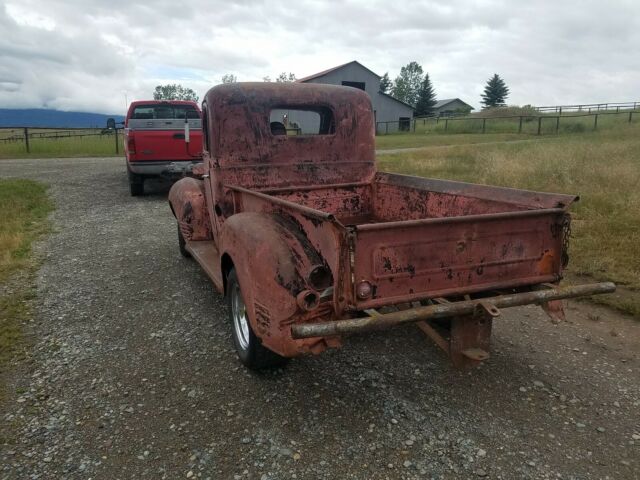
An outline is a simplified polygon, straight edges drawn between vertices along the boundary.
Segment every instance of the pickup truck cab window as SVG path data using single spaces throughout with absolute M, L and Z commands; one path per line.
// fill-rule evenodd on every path
M 270 126 L 272 135 L 286 135 L 290 136 L 301 135 L 329 135 L 335 133 L 335 122 L 333 113 L 330 108 L 322 107 L 295 107 L 279 106 L 270 111 Z

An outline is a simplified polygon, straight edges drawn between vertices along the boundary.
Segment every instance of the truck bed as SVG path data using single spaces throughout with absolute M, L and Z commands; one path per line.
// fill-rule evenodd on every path
M 373 284 L 372 298 L 354 300 L 359 309 L 428 298 L 462 294 L 556 281 L 560 279 L 565 261 L 568 220 L 567 208 L 578 197 L 382 173 L 377 173 L 372 182 L 351 184 L 268 190 L 263 193 L 333 215 L 341 225 L 353 234 L 351 277 L 354 285 L 363 280 Z

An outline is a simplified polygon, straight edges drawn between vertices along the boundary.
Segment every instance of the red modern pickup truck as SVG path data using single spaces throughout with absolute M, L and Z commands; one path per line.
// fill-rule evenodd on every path
M 190 173 L 193 165 L 200 162 L 202 158 L 202 149 L 201 112 L 196 103 L 189 101 L 136 101 L 131 103 L 125 119 L 125 149 L 131 196 L 143 195 L 145 178 L 162 176 L 175 178 Z
M 369 96 L 357 88 L 308 84 L 239 83 L 212 88 L 203 101 L 204 162 L 194 170 L 195 177 L 178 180 L 169 192 L 170 207 L 177 220 L 180 251 L 198 261 L 218 289 L 227 296 L 235 348 L 242 362 L 252 369 L 282 364 L 288 358 L 339 346 L 343 336 L 412 322 L 437 343 L 457 366 L 474 365 L 488 358 L 492 322 L 502 308 L 538 303 L 556 318 L 562 315 L 559 299 L 614 291 L 612 283 L 559 286 L 568 258 L 571 204 L 578 199 L 575 195 L 537 192 L 378 172 L 375 162 L 374 117 Z M 286 130 L 284 118 L 298 127 Z

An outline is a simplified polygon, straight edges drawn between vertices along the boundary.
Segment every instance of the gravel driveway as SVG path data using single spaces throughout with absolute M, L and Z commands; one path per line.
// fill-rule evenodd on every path
M 179 256 L 175 222 L 166 203 L 167 185 L 156 184 L 147 197 L 130 198 L 123 159 L 0 160 L 0 174 L 47 181 L 58 208 L 53 216 L 54 232 L 39 248 L 44 262 L 38 276 L 34 320 L 28 327 L 33 345 L 31 354 L 15 366 L 1 418 L 0 479 L 90 478 L 95 479 L 161 478 L 260 479 L 560 478 L 565 479 L 639 478 L 640 467 L 640 322 L 586 304 L 570 303 L 567 322 L 554 327 L 535 306 L 508 311 L 496 322 L 492 358 L 478 369 L 465 372 L 453 371 L 444 356 L 411 325 L 375 335 L 350 338 L 341 350 L 295 360 L 283 370 L 258 375 L 242 368 L 233 351 L 225 303 L 193 261 Z

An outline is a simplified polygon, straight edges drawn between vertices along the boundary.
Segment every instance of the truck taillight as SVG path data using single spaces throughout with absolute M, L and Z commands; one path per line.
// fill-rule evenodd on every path
M 134 136 L 129 136 L 127 142 L 127 147 L 130 154 L 135 154 L 135 141 L 133 137 Z

